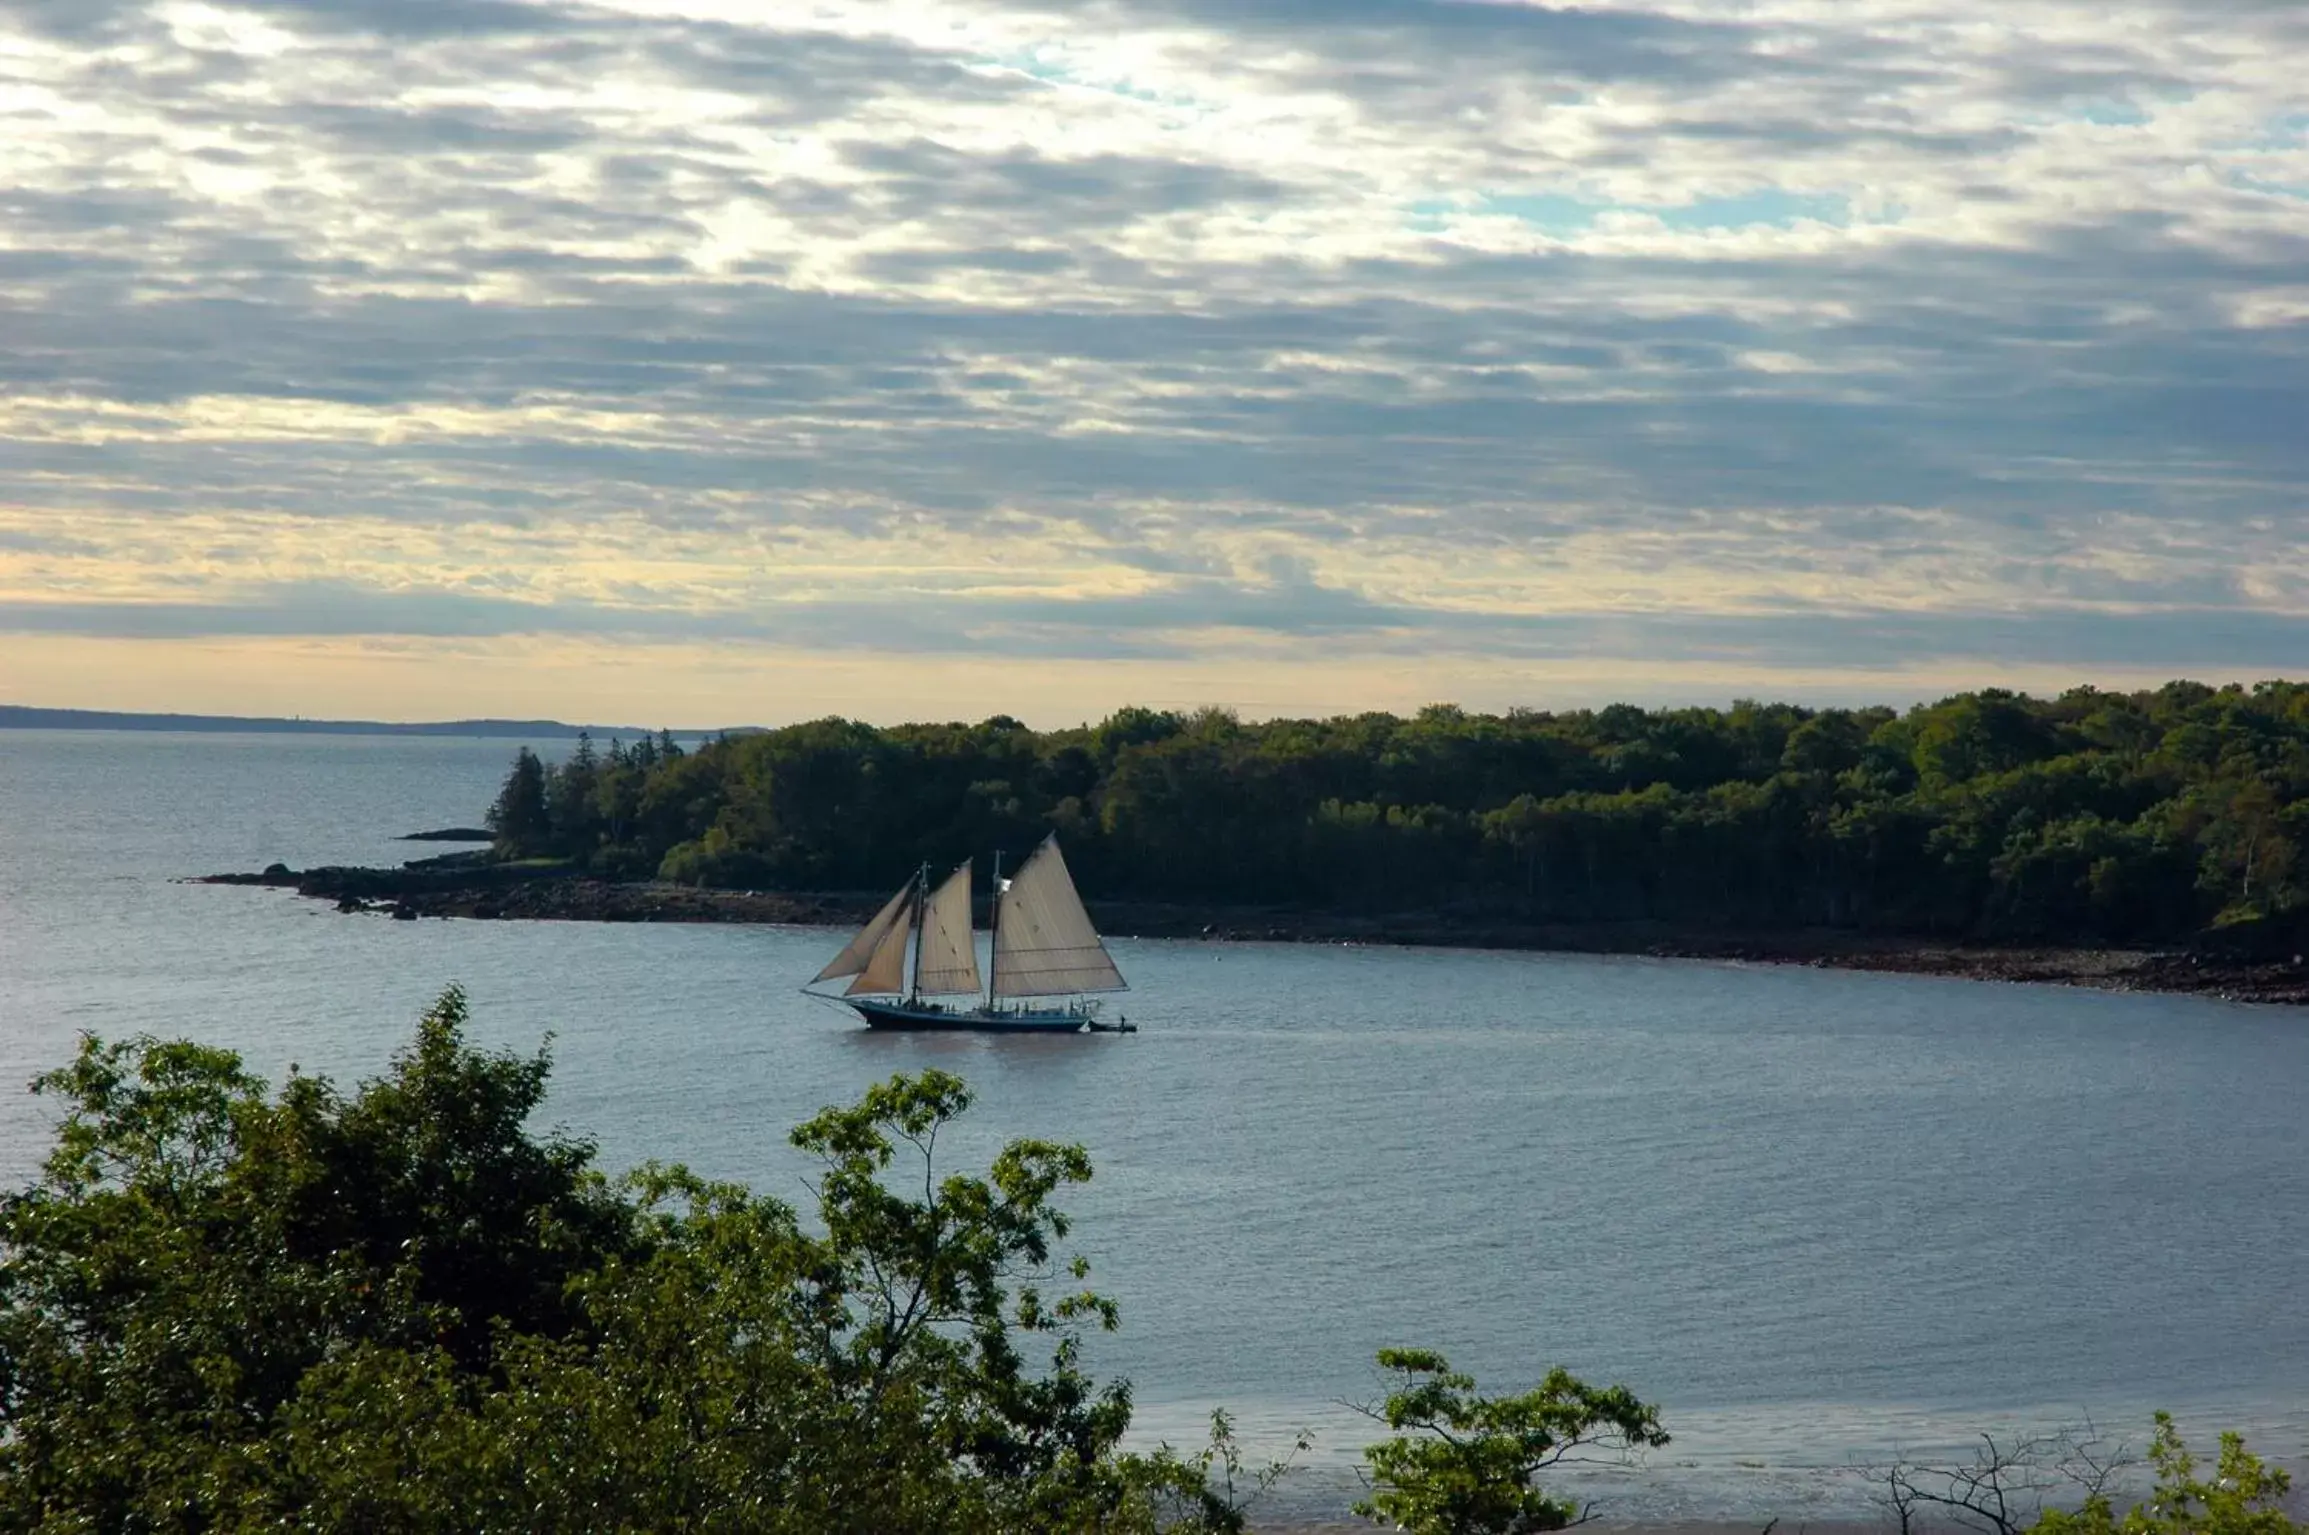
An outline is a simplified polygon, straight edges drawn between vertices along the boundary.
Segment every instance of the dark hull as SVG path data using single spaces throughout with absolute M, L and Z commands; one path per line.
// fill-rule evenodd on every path
M 1089 1022 L 1089 1014 L 1072 1010 L 1023 1010 L 992 1012 L 982 1009 L 944 1009 L 923 1005 L 844 999 L 872 1029 L 886 1030 L 1056 1034 L 1080 1033 Z

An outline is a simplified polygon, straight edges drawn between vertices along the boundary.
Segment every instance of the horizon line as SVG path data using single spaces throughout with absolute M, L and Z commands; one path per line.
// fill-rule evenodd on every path
M 514 740 L 524 736 L 636 738 L 668 734 L 682 739 L 761 733 L 785 727 L 759 724 L 682 727 L 573 723 L 556 719 L 485 716 L 443 720 L 384 720 L 94 709 L 0 703 L 0 730 L 34 729 L 261 734 L 422 735 Z M 2231 688 L 2249 694 L 2269 685 L 2295 685 L 2285 676 L 2215 683 L 2177 676 L 2154 688 L 2110 689 L 2083 682 L 2057 693 L 2038 694 L 1991 684 L 1951 691 L 1938 700 L 1901 704 L 1887 700 L 1844 706 L 1815 706 L 1765 698 L 1734 698 L 1729 705 L 1637 705 L 1649 713 L 1684 707 L 1711 708 L 1723 713 L 1745 701 L 1765 706 L 1784 704 L 1816 714 L 1830 707 L 1845 707 L 1848 711 L 1885 707 L 1900 713 L 1946 699 L 1993 692 L 2050 702 L 2080 687 L 2119 698 L 2154 692 L 2176 685 L 2202 686 L 2216 694 Z M 1595 712 L 1595 706 L 1570 711 L 1513 709 L 1491 712 L 1438 700 L 1408 714 L 1380 708 L 1332 717 L 1351 718 L 1371 712 L 1412 719 L 1429 708 L 1448 708 L 1471 714 Z M 1221 704 L 1202 708 L 1157 710 L 1185 717 L 1211 711 L 1240 717 L 1239 711 Z M 986 717 L 1024 723 L 1003 710 Z M 984 723 L 924 720 L 899 723 Z M 1109 717 L 1135 705 L 1123 704 L 1108 712 Z M 1314 717 L 1275 715 L 1271 719 Z

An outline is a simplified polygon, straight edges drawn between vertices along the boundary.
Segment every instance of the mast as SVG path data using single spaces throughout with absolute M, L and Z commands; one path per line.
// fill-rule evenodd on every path
M 986 1001 L 986 1006 L 991 1012 L 995 1001 L 993 976 L 995 956 L 1000 953 L 1000 927 L 1003 885 L 1001 870 L 1002 854 L 998 848 L 993 855 L 992 886 L 992 898 L 990 902 L 990 943 Z
M 934 887 L 925 883 L 926 892 L 917 934 L 914 989 L 917 996 L 949 996 L 967 994 L 975 998 L 981 989 L 981 976 L 975 953 L 971 861 L 966 859 Z
M 925 861 L 919 867 L 913 883 L 913 897 L 911 908 L 914 939 L 908 972 L 907 1002 L 911 1005 L 919 1000 L 920 971 L 922 955 L 922 921 L 927 898 L 927 875 L 929 864 Z

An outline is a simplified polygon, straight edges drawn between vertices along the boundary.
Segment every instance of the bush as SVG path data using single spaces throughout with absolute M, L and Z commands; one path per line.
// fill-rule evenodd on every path
M 2267 1467 L 2247 1450 L 2240 1434 L 2223 1433 L 2215 1477 L 2203 1479 L 2169 1415 L 2159 1412 L 2149 1457 L 2158 1477 L 2151 1496 L 2119 1519 L 2109 1498 L 2097 1492 L 2077 1511 L 2048 1510 L 2032 1528 L 2036 1535 L 2300 1535 L 2301 1526 L 2280 1507 L 2291 1482 L 2284 1471 Z
M 971 1101 L 962 1082 L 941 1072 L 896 1077 L 798 1127 L 791 1138 L 822 1166 L 813 1224 L 780 1202 L 655 1166 L 612 1186 L 593 1168 L 590 1144 L 527 1133 L 549 1063 L 467 1047 L 463 996 L 449 991 L 387 1073 L 348 1097 L 301 1073 L 271 1097 L 231 1053 L 178 1042 L 83 1040 L 77 1061 L 39 1081 L 67 1110 L 40 1180 L 0 1205 L 0 1527 L 158 1531 L 274 1528 L 833 1531 L 1152 1530 L 1160 1494 L 1180 1479 L 1117 1449 L 1131 1414 L 1127 1386 L 1093 1382 L 1077 1365 L 1082 1329 L 1115 1325 L 1114 1308 L 1053 1254 L 1068 1229 L 1054 1196 L 1091 1175 L 1080 1147 L 1023 1139 L 1005 1147 L 982 1176 L 934 1167 L 930 1147 Z
M 1581 1506 L 1541 1490 L 1534 1478 L 1585 1447 L 1624 1452 L 1668 1444 L 1654 1408 L 1641 1402 L 1625 1387 L 1591 1388 L 1558 1367 L 1537 1387 L 1521 1395 L 1488 1397 L 1477 1394 L 1473 1378 L 1452 1370 L 1444 1356 L 1427 1350 L 1387 1349 L 1376 1356 L 1381 1368 L 1396 1373 L 1399 1384 L 1370 1415 L 1397 1434 L 1363 1451 L 1373 1494 L 1355 1512 L 1415 1535 L 1531 1535 L 1563 1529 L 1585 1517 Z

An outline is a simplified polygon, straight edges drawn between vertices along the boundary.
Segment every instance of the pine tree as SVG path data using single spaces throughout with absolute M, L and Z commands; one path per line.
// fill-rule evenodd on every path
M 516 857 L 547 851 L 550 839 L 550 824 L 546 803 L 546 776 L 544 766 L 535 754 L 525 747 L 521 748 L 499 794 L 487 813 L 486 821 L 501 855 Z

